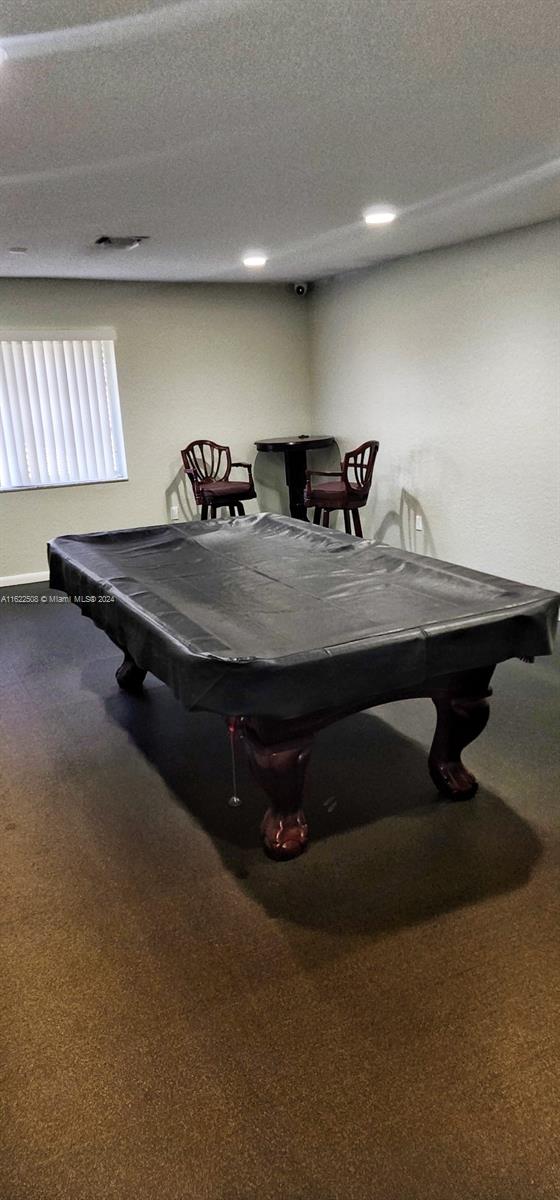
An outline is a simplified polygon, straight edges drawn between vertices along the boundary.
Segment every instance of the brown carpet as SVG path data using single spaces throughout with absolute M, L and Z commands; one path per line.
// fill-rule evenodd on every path
M 465 755 L 484 783 L 475 802 L 456 806 L 437 803 L 426 770 L 426 749 L 433 726 L 431 704 L 419 700 L 351 718 L 318 737 L 306 803 L 314 840 L 307 857 L 289 864 L 271 864 L 257 847 L 256 828 L 265 801 L 241 764 L 242 809 L 227 808 L 231 785 L 224 727 L 219 719 L 184 712 L 166 689 L 151 678 L 144 701 L 120 694 L 112 677 L 119 658 L 107 640 L 67 604 L 0 605 L 0 823 L 4 845 L 2 880 L 0 1200 L 441 1200 L 558 1200 L 560 1189 L 559 805 L 558 662 L 510 663 L 498 669 L 489 729 Z

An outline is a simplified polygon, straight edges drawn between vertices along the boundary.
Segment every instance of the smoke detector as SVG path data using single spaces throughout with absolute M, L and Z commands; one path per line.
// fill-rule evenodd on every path
M 118 250 L 131 250 L 139 247 L 144 241 L 148 240 L 147 235 L 133 236 L 115 236 L 103 235 L 95 240 L 95 246 L 105 249 Z

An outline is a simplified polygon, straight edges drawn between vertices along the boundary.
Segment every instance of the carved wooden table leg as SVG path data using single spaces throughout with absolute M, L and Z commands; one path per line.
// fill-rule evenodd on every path
M 306 770 L 311 752 L 313 733 L 303 733 L 288 740 L 282 737 L 281 722 L 253 721 L 245 719 L 243 723 L 244 742 L 253 772 L 272 802 L 264 817 L 261 827 L 261 834 L 266 852 L 275 859 L 289 859 L 297 856 L 305 850 L 308 840 L 308 827 L 301 804 Z
M 488 686 L 493 668 L 484 668 L 456 677 L 448 691 L 437 691 L 432 696 L 437 712 L 437 723 L 428 763 L 431 778 L 439 792 L 450 800 L 468 800 L 474 796 L 478 787 L 477 778 L 463 765 L 460 752 L 484 730 L 489 717 L 488 697 L 492 694 Z
M 125 652 L 123 663 L 117 670 L 115 676 L 120 687 L 129 693 L 134 694 L 142 694 L 142 686 L 147 672 L 138 667 L 128 652 Z

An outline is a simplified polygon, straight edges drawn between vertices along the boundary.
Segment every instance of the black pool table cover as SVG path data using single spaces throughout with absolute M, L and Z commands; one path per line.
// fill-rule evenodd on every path
M 232 715 L 292 718 L 336 707 L 364 708 L 381 696 L 423 685 L 429 679 L 517 657 L 530 657 L 551 652 L 558 612 L 557 594 L 272 514 L 60 537 L 49 543 L 50 587 L 63 591 L 140 666 L 166 682 L 185 706 Z

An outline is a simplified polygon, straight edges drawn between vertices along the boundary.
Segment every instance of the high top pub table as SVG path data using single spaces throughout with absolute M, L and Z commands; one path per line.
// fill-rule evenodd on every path
M 331 447 L 335 441 L 334 436 L 321 436 L 302 435 L 289 438 L 283 437 L 264 439 L 254 442 L 257 450 L 263 452 L 280 452 L 284 453 L 286 483 L 289 493 L 290 515 L 295 518 L 306 521 L 307 517 L 304 502 L 304 494 L 306 479 L 307 460 L 306 455 L 307 450 Z

